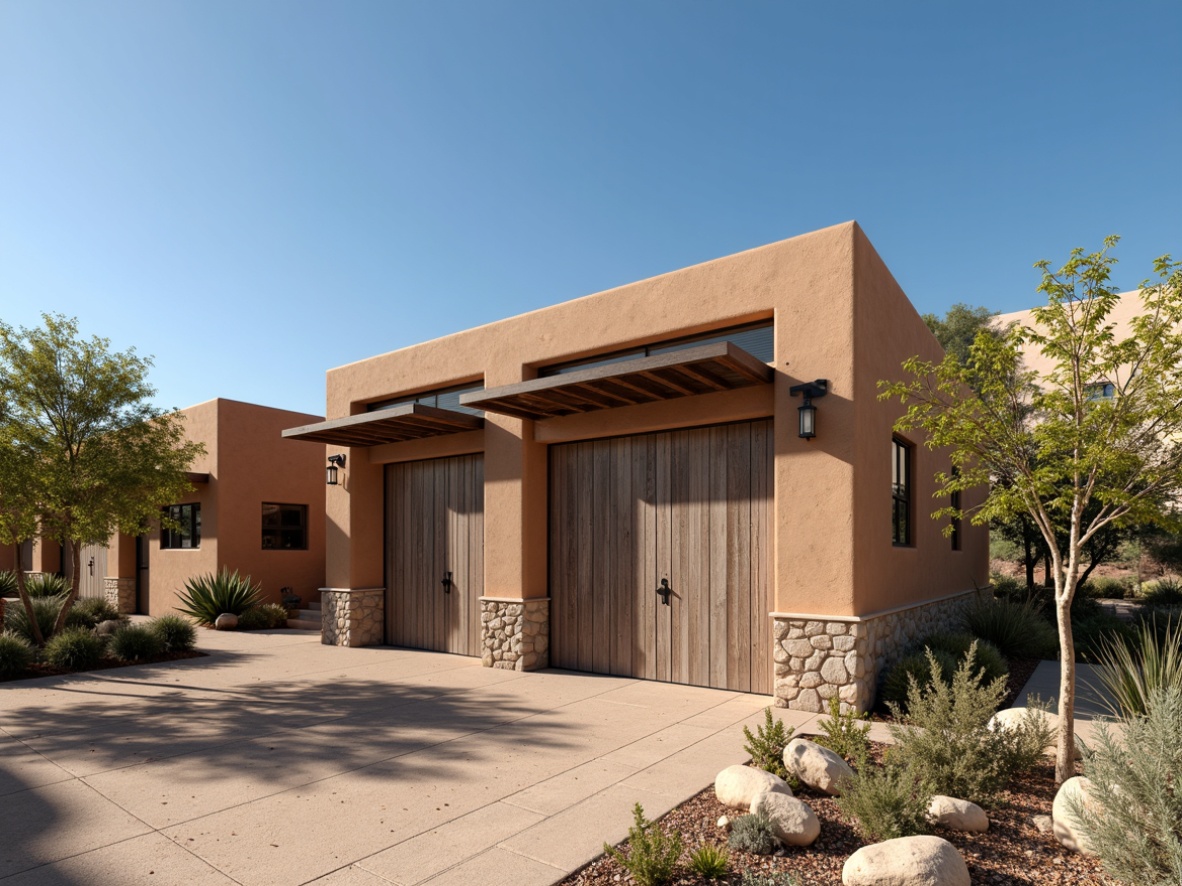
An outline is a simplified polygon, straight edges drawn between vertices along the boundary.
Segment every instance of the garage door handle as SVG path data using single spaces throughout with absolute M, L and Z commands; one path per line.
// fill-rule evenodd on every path
M 672 590 L 670 586 L 667 578 L 662 578 L 660 587 L 656 588 L 656 593 L 661 596 L 663 605 L 670 606 L 669 598 L 672 594 Z
M 445 593 L 450 593 L 453 585 L 452 576 L 452 571 L 445 571 L 441 582 Z

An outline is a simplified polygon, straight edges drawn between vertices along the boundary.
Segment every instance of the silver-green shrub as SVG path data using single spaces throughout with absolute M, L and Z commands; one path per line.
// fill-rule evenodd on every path
M 764 855 L 772 853 L 779 845 L 770 818 L 762 813 L 740 815 L 732 821 L 728 842 L 729 847 L 735 850 Z
M 907 767 L 889 760 L 883 767 L 867 763 L 861 766 L 853 778 L 845 781 L 837 803 L 843 814 L 855 820 L 858 830 L 864 838 L 872 842 L 930 833 L 931 829 L 926 816 L 933 793 L 918 775 Z
M 1080 830 L 1109 873 L 1123 882 L 1143 886 L 1176 886 L 1182 882 L 1182 686 L 1158 686 L 1150 691 L 1145 713 L 1127 716 L 1120 721 L 1120 736 L 1103 724 L 1094 743 L 1093 752 L 1084 762 L 1084 773 L 1091 781 L 1085 804 L 1070 800 L 1069 810 Z
M 634 824 L 630 829 L 628 839 L 629 847 L 627 855 L 604 843 L 604 851 L 624 867 L 639 886 L 662 886 L 671 882 L 677 870 L 682 848 L 682 840 L 679 831 L 668 834 L 656 823 L 646 820 L 640 803 L 636 803 L 633 810 Z

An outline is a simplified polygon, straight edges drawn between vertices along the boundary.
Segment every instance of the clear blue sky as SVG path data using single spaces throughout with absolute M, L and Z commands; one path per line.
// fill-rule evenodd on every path
M 326 368 L 847 220 L 859 221 L 919 310 L 941 312 L 957 300 L 1012 311 L 1035 303 L 1036 259 L 1064 260 L 1072 246 L 1098 248 L 1105 234 L 1120 233 L 1118 283 L 1131 289 L 1161 252 L 1182 253 L 1182 3 L 716 2 L 628 0 L 349 2 L 0 0 L 0 317 L 12 324 L 35 325 L 42 310 L 77 316 L 84 331 L 155 356 L 160 405 L 183 406 L 218 396 L 322 413 Z

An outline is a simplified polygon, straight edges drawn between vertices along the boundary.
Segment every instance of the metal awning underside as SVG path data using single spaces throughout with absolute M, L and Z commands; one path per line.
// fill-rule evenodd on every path
M 730 342 L 716 342 L 682 350 L 579 370 L 463 395 L 460 401 L 463 406 L 535 420 L 673 399 L 770 383 L 774 374 L 769 366 Z
M 447 409 L 413 403 L 285 430 L 281 433 L 284 438 L 344 446 L 362 447 L 458 433 L 483 428 L 484 421 L 480 417 Z

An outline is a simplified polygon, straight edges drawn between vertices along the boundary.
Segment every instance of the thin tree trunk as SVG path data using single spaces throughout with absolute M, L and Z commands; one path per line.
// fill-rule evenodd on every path
M 40 647 L 44 645 L 45 640 L 41 633 L 40 626 L 35 616 L 33 605 L 26 589 L 25 576 L 25 565 L 23 561 L 23 542 L 18 541 L 16 545 L 15 561 L 16 565 L 16 574 L 18 594 L 20 598 L 28 619 L 35 643 Z
M 1035 588 L 1035 567 L 1036 561 L 1033 544 L 1033 534 L 1031 528 L 1024 521 L 1023 526 L 1023 537 L 1025 553 L 1025 562 L 1026 586 L 1028 592 L 1033 592 Z
M 68 543 L 70 547 L 72 564 L 70 580 L 70 589 L 60 609 L 55 622 L 53 633 L 56 634 L 63 629 L 67 617 L 78 595 L 80 575 L 79 567 L 81 543 L 71 539 Z
M 1070 614 L 1071 596 L 1064 595 L 1057 603 L 1056 608 L 1060 646 L 1060 664 L 1061 670 L 1058 707 L 1059 723 L 1055 770 L 1056 783 L 1060 784 L 1074 776 L 1075 741 L 1074 736 L 1074 706 L 1076 682 L 1076 670 L 1073 635 Z

